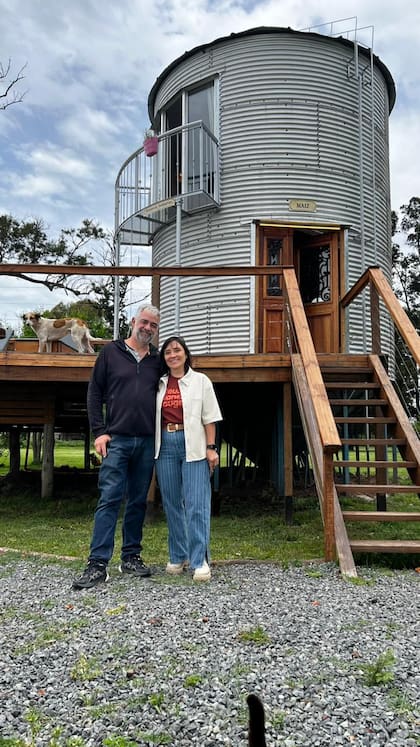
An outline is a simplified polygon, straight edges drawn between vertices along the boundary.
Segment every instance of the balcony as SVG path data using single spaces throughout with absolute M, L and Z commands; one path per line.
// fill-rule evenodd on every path
M 121 244 L 143 245 L 151 242 L 156 231 L 176 219 L 177 204 L 185 215 L 219 206 L 219 146 L 216 138 L 200 120 L 173 129 L 158 136 L 158 149 L 156 155 L 150 157 L 145 154 L 144 147 L 140 148 L 130 156 L 120 169 L 115 186 L 115 231 Z

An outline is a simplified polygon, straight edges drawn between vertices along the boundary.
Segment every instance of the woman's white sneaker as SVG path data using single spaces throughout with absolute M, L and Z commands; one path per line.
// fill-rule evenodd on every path
M 209 581 L 211 577 L 211 572 L 207 561 L 204 561 L 203 565 L 195 570 L 193 576 L 193 581 Z
M 180 563 L 172 563 L 168 562 L 166 566 L 166 573 L 170 574 L 171 575 L 181 575 L 183 572 L 188 566 L 188 561 L 184 561 Z

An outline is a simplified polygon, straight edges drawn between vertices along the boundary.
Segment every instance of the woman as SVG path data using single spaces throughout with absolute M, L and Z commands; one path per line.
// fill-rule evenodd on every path
M 208 581 L 211 576 L 209 565 L 209 552 L 211 493 L 210 476 L 220 461 L 215 442 L 216 428 L 215 423 L 223 419 L 211 381 L 207 376 L 192 369 L 190 353 L 184 340 L 177 336 L 171 336 L 162 344 L 160 356 L 164 374 L 160 379 L 157 397 L 156 428 L 156 472 L 168 525 L 169 561 L 165 570 L 170 574 L 179 575 L 189 565 L 193 571 L 193 581 Z

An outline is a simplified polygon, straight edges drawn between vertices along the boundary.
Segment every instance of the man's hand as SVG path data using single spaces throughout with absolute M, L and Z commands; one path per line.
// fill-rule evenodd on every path
M 103 458 L 107 457 L 108 445 L 111 440 L 111 436 L 108 434 L 103 434 L 95 439 L 94 444 L 95 451 Z

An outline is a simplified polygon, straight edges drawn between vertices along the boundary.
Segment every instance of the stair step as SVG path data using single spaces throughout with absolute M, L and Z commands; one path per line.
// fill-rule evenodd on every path
M 394 468 L 401 468 L 408 469 L 417 467 L 417 462 L 413 461 L 385 461 L 377 460 L 367 461 L 345 460 L 336 459 L 333 463 L 333 467 L 346 467 L 358 469 L 361 468 L 385 468 L 389 469 Z
M 396 423 L 395 417 L 387 417 L 383 416 L 377 417 L 371 416 L 361 417 L 363 416 L 357 417 L 355 416 L 353 417 L 338 416 L 334 418 L 337 423 L 360 424 L 389 424 Z
M 406 444 L 406 440 L 403 438 L 368 438 L 370 439 L 353 437 L 354 438 L 342 438 L 341 441 L 343 445 L 368 446 L 387 446 L 392 447 Z
M 338 382 L 336 381 L 324 381 L 326 389 L 342 389 L 346 390 L 351 389 L 364 389 L 369 390 L 380 389 L 379 384 L 371 382 L 346 382 L 342 380 Z
M 338 406 L 363 407 L 384 406 L 388 404 L 386 399 L 353 398 L 341 399 L 337 399 L 333 398 L 329 400 L 331 405 Z
M 371 511 L 342 511 L 343 519 L 350 521 L 365 521 L 388 522 L 420 521 L 420 514 L 419 512 Z
M 345 368 L 339 364 L 337 365 L 322 365 L 320 366 L 323 376 L 327 376 L 332 374 L 336 375 L 340 377 L 341 381 L 345 380 L 345 376 L 351 377 L 359 374 L 368 377 L 371 373 L 371 368 L 367 365 L 362 364 L 360 365 L 355 364 L 352 368 Z
M 386 484 L 356 484 L 336 483 L 336 488 L 339 493 L 360 493 L 366 494 L 368 493 L 379 494 L 410 493 L 420 493 L 420 486 L 416 485 Z
M 398 540 L 350 540 L 350 546 L 353 552 L 372 552 L 395 553 L 420 553 L 420 541 Z

